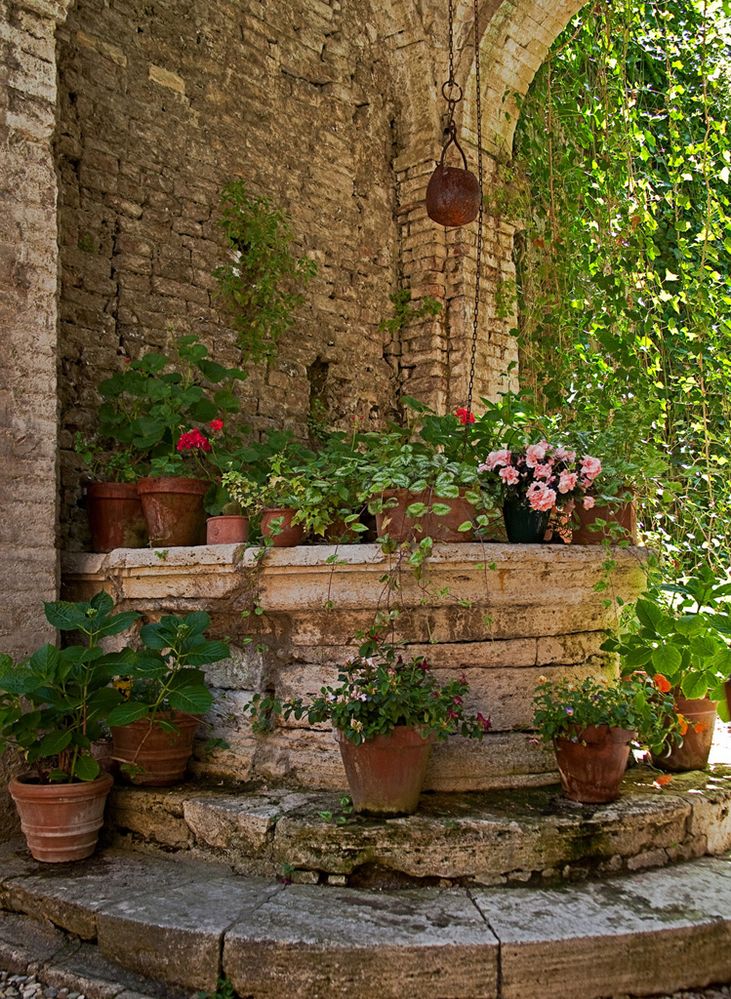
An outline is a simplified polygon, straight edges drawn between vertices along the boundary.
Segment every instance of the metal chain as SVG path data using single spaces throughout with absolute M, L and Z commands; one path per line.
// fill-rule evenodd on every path
M 481 280 L 483 241 L 484 204 L 483 181 L 483 158 L 482 133 L 480 58 L 479 7 L 479 0 L 474 0 L 474 37 L 476 100 L 476 128 L 478 175 L 480 198 L 477 229 L 475 287 L 474 297 L 472 338 L 467 401 L 467 410 L 471 414 L 478 340 Z M 450 14 L 450 57 L 451 55 L 451 30 L 452 0 L 449 0 Z
M 444 130 L 445 134 L 456 136 L 456 127 L 454 121 L 454 115 L 456 106 L 462 99 L 464 93 L 454 77 L 454 52 L 453 23 L 454 19 L 453 0 L 448 1 L 448 50 L 449 72 L 448 78 L 442 86 L 442 94 L 447 103 L 447 123 Z

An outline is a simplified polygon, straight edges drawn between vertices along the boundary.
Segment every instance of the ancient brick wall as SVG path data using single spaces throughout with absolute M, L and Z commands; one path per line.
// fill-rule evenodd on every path
M 224 363 L 238 361 L 229 318 L 218 306 L 211 271 L 225 256 L 216 221 L 221 187 L 238 175 L 290 212 L 299 247 L 319 265 L 295 324 L 272 364 L 256 366 L 244 388 L 243 418 L 257 431 L 288 425 L 304 433 L 312 393 L 307 369 L 317 362 L 318 388 L 336 421 L 358 416 L 367 426 L 389 414 L 395 399 L 392 368 L 384 359 L 378 324 L 389 312 L 389 295 L 397 284 L 395 192 L 391 168 L 395 108 L 390 74 L 375 45 L 366 5 L 276 0 L 260 3 L 143 2 L 80 0 L 59 36 L 60 101 L 57 152 L 61 186 L 61 367 L 63 523 L 72 523 L 71 547 L 83 541 L 83 519 L 73 506 L 79 495 L 78 463 L 71 450 L 74 432 L 92 430 L 97 384 L 128 355 L 137 356 L 143 347 L 164 347 L 175 333 L 198 331 Z

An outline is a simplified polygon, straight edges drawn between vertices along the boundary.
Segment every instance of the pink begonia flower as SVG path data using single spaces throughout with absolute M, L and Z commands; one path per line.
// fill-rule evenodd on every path
M 585 496 L 583 500 L 583 508 L 586 510 L 592 510 L 595 506 L 595 498 L 591 496 Z
M 521 478 L 517 469 L 511 466 L 507 466 L 500 470 L 499 475 L 506 485 L 514 485 L 518 483 Z
M 581 474 L 591 481 L 592 481 L 598 476 L 602 469 L 601 462 L 599 459 L 589 456 L 583 456 L 581 463 Z
M 546 480 L 550 478 L 553 473 L 553 468 L 552 463 L 548 462 L 548 463 L 536 465 L 533 471 L 535 479 L 541 479 Z
M 554 452 L 553 457 L 555 461 L 564 461 L 569 464 L 575 461 L 576 457 L 576 452 L 559 446 Z
M 544 461 L 549 445 L 545 440 L 535 445 L 531 445 L 526 448 L 526 464 L 532 468 L 540 464 Z
M 543 483 L 538 483 L 534 482 L 529 488 L 526 493 L 529 504 L 533 510 L 543 512 L 551 510 L 555 506 L 557 495 L 555 491 L 549 488 Z
M 512 456 L 510 450 L 506 449 L 490 452 L 483 464 L 478 467 L 478 471 L 493 471 L 498 465 L 511 465 L 512 461 Z
M 558 486 L 558 491 L 563 494 L 569 493 L 577 486 L 578 474 L 574 472 L 565 471 L 561 473 Z

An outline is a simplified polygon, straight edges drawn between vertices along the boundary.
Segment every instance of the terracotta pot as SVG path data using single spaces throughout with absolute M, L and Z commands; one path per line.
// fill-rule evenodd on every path
M 603 725 L 588 727 L 576 734 L 580 741 L 576 742 L 562 738 L 554 739 L 554 747 L 564 796 L 571 800 L 586 803 L 604 803 L 612 801 L 619 797 L 619 788 L 627 766 L 631 741 L 636 736 L 633 732 Z
M 581 502 L 577 503 L 574 514 L 573 544 L 588 545 L 600 544 L 607 539 L 614 543 L 628 541 L 633 545 L 637 544 L 637 520 L 636 505 L 633 500 L 617 506 L 596 506 L 590 510 L 585 510 Z M 594 526 L 596 519 L 618 524 L 622 531 L 612 531 L 608 526 L 601 528 Z
M 205 515 L 203 505 L 203 498 L 208 489 L 208 483 L 197 479 L 169 476 L 165 477 L 140 479 L 137 486 L 149 532 L 150 543 L 154 547 L 192 546 L 202 544 L 205 534 Z
M 679 712 L 685 717 L 689 724 L 682 746 L 673 746 L 667 755 L 657 756 L 653 754 L 652 761 L 658 768 L 673 772 L 680 772 L 704 769 L 707 765 L 713 738 L 717 711 L 716 704 L 707 697 L 699 699 L 689 699 L 676 694 L 675 700 Z
M 261 533 L 266 538 L 271 538 L 274 547 L 293 547 L 301 544 L 304 539 L 304 529 L 301 524 L 292 525 L 291 521 L 296 511 L 291 509 L 281 508 L 272 508 L 263 511 L 261 519 Z M 279 529 L 275 531 L 275 522 L 279 522 Z
M 183 779 L 192 752 L 194 736 L 199 724 L 199 717 L 180 712 L 171 712 L 160 716 L 174 724 L 178 730 L 174 733 L 166 731 L 150 719 L 142 719 L 125 726 L 111 728 L 113 744 L 113 758 L 122 764 L 127 763 L 141 769 L 139 773 L 121 771 L 122 776 L 133 784 L 144 786 L 165 786 L 173 784 Z
M 105 803 L 114 779 L 107 773 L 93 781 L 68 784 L 46 784 L 32 783 L 32 777 L 25 775 L 10 781 L 9 792 L 15 802 L 30 852 L 36 860 L 53 863 L 60 863 L 84 859 L 93 853 L 97 843 L 98 832 L 102 825 Z
M 138 493 L 136 483 L 90 483 L 86 490 L 86 506 L 92 542 L 92 551 L 97 552 L 107 552 L 117 548 L 137 548 L 146 546 L 148 538 L 147 526 Z
M 327 525 L 323 539 L 330 545 L 357 545 L 360 540 L 360 534 L 352 529 L 340 516 L 331 523 Z
M 234 515 L 223 515 L 214 517 L 209 517 L 206 522 L 206 541 L 207 545 L 220 544 L 236 544 L 248 541 L 249 533 L 249 521 L 247 517 Z
M 416 494 L 405 489 L 386 490 L 382 495 L 383 500 L 396 499 L 396 505 L 376 514 L 378 536 L 388 533 L 389 537 L 398 543 L 408 540 L 430 537 L 436 542 L 464 543 L 474 540 L 474 531 L 461 533 L 456 529 L 466 521 L 474 521 L 476 514 L 475 507 L 462 496 L 454 498 L 436 497 L 431 489 Z M 450 507 L 450 512 L 442 516 L 429 512 L 419 517 L 413 517 L 407 513 L 408 507 L 417 501 L 431 507 L 435 504 L 443 504 Z
M 503 513 L 508 541 L 512 543 L 533 544 L 542 543 L 545 539 L 550 517 L 550 511 L 536 511 L 519 501 L 506 500 L 503 506 Z
M 423 738 L 419 730 L 409 726 L 397 726 L 389 734 L 379 735 L 357 747 L 336 729 L 335 735 L 338 742 L 355 811 L 383 815 L 411 814 L 416 811 L 428 764 L 434 737 Z
M 726 699 L 729 715 L 731 715 L 731 678 L 725 682 L 725 693 Z

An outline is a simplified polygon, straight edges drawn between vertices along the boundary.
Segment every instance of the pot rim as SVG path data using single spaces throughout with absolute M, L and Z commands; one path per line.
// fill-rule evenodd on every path
M 139 479 L 136 484 L 138 493 L 172 492 L 198 494 L 203 495 L 208 491 L 209 485 L 207 481 L 190 477 L 180 476 L 160 476 L 158 477 L 144 477 Z
M 618 726 L 610 726 L 606 724 L 600 725 L 590 725 L 575 729 L 575 739 L 567 735 L 557 736 L 553 740 L 555 744 L 561 742 L 571 745 L 576 745 L 580 743 L 585 743 L 589 745 L 597 741 L 605 741 L 630 743 L 638 737 L 636 731 L 624 729 Z M 594 737 L 600 736 L 599 740 Z
M 102 772 L 98 777 L 91 781 L 81 781 L 74 783 L 35 783 L 26 779 L 35 776 L 29 773 L 20 774 L 18 777 L 11 779 L 8 785 L 8 791 L 14 799 L 19 798 L 26 800 L 39 800 L 56 799 L 60 797 L 81 799 L 88 797 L 95 797 L 104 791 L 110 790 L 114 782 L 112 775 Z
M 437 740 L 436 733 L 413 725 L 399 725 L 387 732 L 378 734 L 358 745 L 354 744 L 345 734 L 344 730 L 333 728 L 334 739 L 340 744 L 345 743 L 352 745 L 355 750 L 365 746 L 377 745 L 392 741 L 392 737 L 401 738 L 404 743 L 414 745 L 433 745 Z M 428 731 L 426 736 L 421 735 L 422 731 Z

